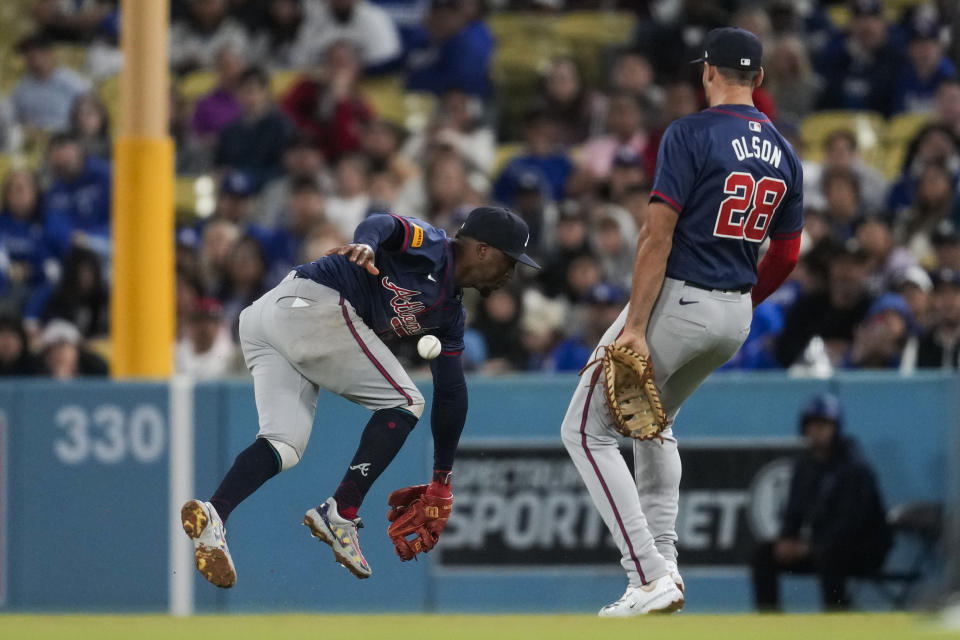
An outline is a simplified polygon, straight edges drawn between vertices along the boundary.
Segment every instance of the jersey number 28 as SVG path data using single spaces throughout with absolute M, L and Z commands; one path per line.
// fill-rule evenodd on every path
M 766 177 L 756 180 L 750 173 L 740 172 L 732 172 L 727 177 L 724 184 L 724 193 L 729 195 L 720 205 L 714 231 L 715 236 L 759 243 L 763 241 L 768 227 L 787 190 L 786 182 L 778 178 Z

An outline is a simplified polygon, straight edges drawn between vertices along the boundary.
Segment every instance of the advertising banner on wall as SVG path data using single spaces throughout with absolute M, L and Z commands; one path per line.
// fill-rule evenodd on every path
M 457 454 L 455 477 L 455 507 L 436 551 L 438 567 L 448 569 L 617 567 L 619 553 L 566 452 L 560 444 L 500 441 L 492 442 L 463 442 Z M 683 473 L 677 528 L 681 561 L 686 566 L 735 567 L 748 563 L 753 545 L 776 535 L 790 479 L 792 458 L 798 451 L 798 443 L 790 440 L 760 441 L 706 440 L 681 442 Z M 632 453 L 624 448 L 623 455 L 632 470 Z

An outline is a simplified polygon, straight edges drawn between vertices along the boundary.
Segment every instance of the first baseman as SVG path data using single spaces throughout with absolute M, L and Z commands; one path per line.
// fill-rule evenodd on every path
M 196 565 L 202 576 L 219 587 L 232 587 L 237 575 L 226 543 L 224 524 L 234 508 L 270 478 L 296 465 L 303 456 L 311 431 L 321 386 L 372 411 L 357 450 L 333 496 L 306 512 L 304 521 L 313 535 L 332 547 L 335 559 L 360 579 L 372 575 L 358 541 L 358 510 L 372 484 L 390 463 L 424 411 L 424 399 L 383 340 L 429 333 L 440 339 L 441 354 L 430 362 L 434 385 L 431 421 L 434 444 L 434 472 L 431 484 L 396 490 L 390 498 L 391 537 L 403 561 L 433 547 L 452 506 L 450 474 L 467 410 L 467 391 L 461 362 L 464 328 L 463 287 L 477 288 L 485 295 L 508 281 L 518 261 L 539 268 L 524 252 L 529 236 L 527 225 L 516 214 L 504 209 L 485 207 L 473 210 L 454 239 L 422 220 L 389 214 L 372 215 L 356 228 L 353 243 L 330 251 L 323 259 L 296 267 L 283 281 L 241 313 L 239 329 L 244 358 L 252 374 L 260 429 L 255 442 L 240 453 L 209 501 L 190 500 L 181 507 L 182 528 L 194 542 Z
M 621 598 L 600 610 L 600 616 L 619 617 L 679 609 L 684 605 L 683 582 L 677 569 L 676 530 L 681 464 L 671 426 L 682 404 L 713 371 L 734 355 L 749 333 L 753 307 L 779 287 L 797 263 L 802 225 L 802 167 L 793 149 L 752 102 L 752 91 L 762 83 L 761 42 L 743 29 L 723 28 L 709 31 L 705 43 L 702 80 L 710 108 L 671 123 L 660 144 L 651 201 L 639 238 L 629 304 L 602 338 L 600 345 L 617 344 L 652 360 L 668 424 L 660 439 L 634 442 L 635 479 L 619 452 L 621 436 L 614 428 L 601 392 L 595 392 L 602 370 L 599 365 L 588 367 L 572 398 L 561 428 L 563 441 L 620 551 L 629 586 Z M 757 267 L 759 247 L 769 237 L 769 251 Z

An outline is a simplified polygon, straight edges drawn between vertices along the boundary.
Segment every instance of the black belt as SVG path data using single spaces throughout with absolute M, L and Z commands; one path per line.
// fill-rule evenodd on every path
M 752 285 L 746 285 L 739 287 L 735 287 L 727 289 L 712 287 L 687 280 L 684 281 L 684 285 L 703 290 L 710 291 L 715 291 L 723 293 L 731 293 L 735 292 L 743 294 L 751 292 Z

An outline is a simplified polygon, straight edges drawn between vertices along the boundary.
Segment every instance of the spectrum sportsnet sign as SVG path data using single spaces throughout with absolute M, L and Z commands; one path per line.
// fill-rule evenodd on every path
M 619 555 L 572 462 L 560 444 L 485 443 L 476 441 L 460 445 L 455 470 L 455 505 L 436 552 L 440 568 L 524 567 L 617 567 Z M 683 565 L 733 566 L 746 564 L 757 541 L 775 536 L 790 480 L 791 460 L 799 448 L 789 441 L 748 443 L 703 440 L 680 442 L 684 468 L 677 528 Z M 633 455 L 624 450 L 630 468 Z

